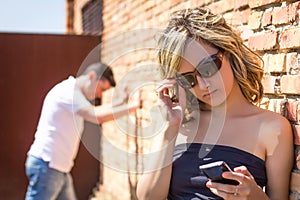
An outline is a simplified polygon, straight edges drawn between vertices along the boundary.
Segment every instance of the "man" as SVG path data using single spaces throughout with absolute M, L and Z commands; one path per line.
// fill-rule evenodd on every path
M 97 98 L 101 98 L 103 92 L 116 85 L 112 71 L 110 67 L 102 63 L 96 63 L 89 66 L 81 75 L 76 78 L 72 76 L 53 87 L 48 93 L 44 101 L 41 114 L 35 135 L 35 139 L 28 153 L 26 164 L 26 173 L 29 179 L 29 184 L 26 195 L 26 200 L 39 199 L 45 200 L 50 199 L 56 199 L 71 200 L 76 199 L 72 178 L 70 172 L 73 166 L 80 142 L 80 137 L 82 133 L 84 120 L 95 123 L 103 123 L 125 115 L 130 111 L 134 111 L 139 106 L 137 102 L 132 105 L 120 105 L 113 108 L 109 105 L 93 106 L 89 101 Z

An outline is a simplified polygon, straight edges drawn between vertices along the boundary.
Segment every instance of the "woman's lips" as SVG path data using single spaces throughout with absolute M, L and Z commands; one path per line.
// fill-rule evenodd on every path
M 218 90 L 213 90 L 213 91 L 206 93 L 203 95 L 203 98 L 209 98 Z

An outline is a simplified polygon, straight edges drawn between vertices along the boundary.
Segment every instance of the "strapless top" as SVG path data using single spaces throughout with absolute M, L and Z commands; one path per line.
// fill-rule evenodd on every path
M 238 166 L 246 166 L 249 171 L 253 176 L 258 185 L 262 187 L 266 185 L 267 181 L 265 161 L 258 157 L 246 151 L 233 147 L 221 145 L 216 145 L 196 143 L 187 143 L 185 144 L 181 144 L 176 146 L 174 151 L 171 180 L 168 197 L 168 200 L 218 200 L 223 199 L 215 195 L 206 187 L 207 177 L 199 170 L 199 166 L 205 164 L 221 160 L 226 162 L 232 169 Z

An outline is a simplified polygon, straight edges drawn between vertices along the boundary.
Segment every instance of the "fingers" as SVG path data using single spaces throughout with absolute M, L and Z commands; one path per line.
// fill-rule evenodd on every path
M 252 174 L 251 174 L 247 168 L 248 167 L 243 166 L 239 166 L 239 167 L 234 168 L 234 171 L 238 173 L 241 173 L 252 178 L 253 178 Z
M 156 92 L 160 99 L 164 101 L 172 101 L 171 97 L 170 97 L 169 93 L 169 89 L 173 88 L 175 87 L 175 83 L 176 83 L 175 79 L 166 79 L 162 81 L 161 81 L 157 87 L 156 90 Z M 173 100 L 175 100 L 175 97 L 172 98 L 174 98 Z M 176 102 L 178 102 L 177 99 Z
M 176 83 L 176 80 L 174 79 L 166 79 L 162 81 L 161 81 L 157 87 L 156 90 L 157 92 L 161 92 L 165 89 L 173 88 L 175 83 Z
M 236 186 L 234 185 L 224 184 L 213 182 L 210 181 L 206 184 L 208 188 L 210 188 L 213 193 L 224 198 L 225 199 L 238 199 L 237 197 L 247 196 L 249 195 L 251 191 L 251 187 L 252 187 L 254 183 L 256 185 L 255 181 L 253 177 L 249 171 L 245 166 L 242 166 L 234 168 L 234 172 L 223 172 L 222 176 L 227 179 L 237 180 L 240 184 Z
M 159 83 L 156 89 L 156 92 L 159 98 L 158 97 L 158 102 L 163 118 L 172 123 L 169 123 L 170 126 L 176 125 L 176 128 L 181 123 L 183 116 L 182 108 L 179 102 L 176 98 L 171 98 L 174 96 L 173 95 L 168 93 L 170 89 L 174 89 L 175 90 L 176 85 L 176 80 L 174 79 L 165 79 Z
M 242 185 L 235 185 L 223 184 L 209 181 L 206 185 L 213 193 L 225 199 L 235 199 L 235 197 L 237 197 L 246 196 L 250 194 L 250 190 L 248 186 Z
M 255 179 L 254 178 L 249 171 L 245 166 L 242 166 L 234 168 L 234 172 L 224 172 L 222 176 L 225 178 L 232 179 L 239 181 L 242 184 L 247 184 L 251 181 Z

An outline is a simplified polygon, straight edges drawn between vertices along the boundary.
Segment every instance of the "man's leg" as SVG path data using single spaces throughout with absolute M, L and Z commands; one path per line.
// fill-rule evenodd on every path
M 65 173 L 65 177 L 64 175 L 65 180 L 64 183 L 65 183 L 60 193 L 57 198 L 57 200 L 77 200 L 77 199 L 74 187 L 72 176 L 71 177 L 70 173 Z
M 26 165 L 26 175 L 27 175 L 29 179 L 29 183 L 26 195 L 26 200 L 52 200 L 56 199 L 62 188 L 64 184 L 64 173 L 62 173 L 56 170 L 52 169 L 48 167 L 48 163 L 40 159 L 30 156 L 27 158 Z

